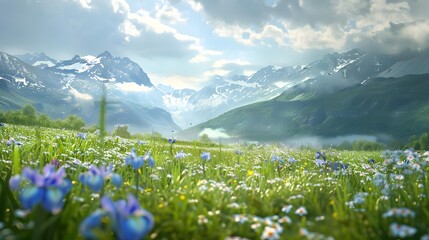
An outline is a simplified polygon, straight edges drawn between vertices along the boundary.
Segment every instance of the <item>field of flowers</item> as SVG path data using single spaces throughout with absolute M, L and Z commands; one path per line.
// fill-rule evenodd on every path
M 168 141 L 134 140 L 100 136 L 96 133 L 82 133 L 49 129 L 8 125 L 0 127 L 0 239 L 414 239 L 429 240 L 429 152 L 397 151 L 371 152 L 352 152 L 327 149 L 302 149 L 278 145 L 226 145 L 215 147 L 206 147 L 197 143 L 179 144 L 172 139 Z

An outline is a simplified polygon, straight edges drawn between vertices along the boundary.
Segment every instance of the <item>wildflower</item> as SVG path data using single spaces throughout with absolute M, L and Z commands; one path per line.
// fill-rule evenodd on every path
M 168 141 L 170 144 L 174 144 L 176 141 L 176 139 L 174 138 L 169 138 Z
M 289 213 L 291 210 L 293 206 L 291 205 L 287 205 L 283 207 L 282 207 L 281 211 L 285 213 Z
M 335 172 L 336 171 L 343 169 L 347 169 L 348 168 L 348 164 L 344 164 L 340 162 L 334 162 L 333 166 L 332 164 L 332 168 Z
M 326 161 L 324 160 L 318 159 L 316 158 L 315 162 L 317 166 L 321 167 L 321 166 L 325 165 Z
M 209 152 L 202 152 L 201 155 L 201 159 L 207 161 L 208 161 L 212 158 L 211 157 Z
M 368 163 L 373 164 L 375 163 L 375 160 L 372 158 L 368 160 Z
M 415 216 L 415 212 L 407 208 L 393 208 L 391 209 L 385 213 L 383 215 L 384 218 L 391 217 L 413 217 Z
M 243 152 L 237 149 L 235 151 L 236 156 L 237 155 L 242 155 L 243 153 Z
M 123 182 L 122 178 L 119 174 L 115 173 L 113 175 L 112 173 L 111 180 L 113 185 L 118 188 L 122 185 Z
M 288 160 L 288 162 L 292 164 L 297 162 L 297 160 L 292 157 L 289 157 Z
M 13 138 L 11 138 L 7 141 L 6 145 L 7 143 L 7 146 L 14 145 L 21 146 L 22 144 L 22 143 L 18 141 Z
M 19 189 L 20 184 L 22 180 L 22 177 L 19 175 L 14 175 L 16 176 L 12 176 L 9 181 L 10 188 L 15 191 Z
M 154 159 L 151 155 L 151 154 L 150 150 L 148 153 L 147 151 L 147 154 L 143 156 L 144 161 L 147 161 L 148 165 L 152 168 L 153 168 L 155 164 L 155 160 Z
M 318 152 L 320 151 L 316 152 L 315 158 L 318 159 L 322 158 L 325 162 L 326 161 L 326 157 L 324 153 L 322 152 Z
M 0 123 L 0 127 L 6 126 L 5 125 L 4 123 Z
M 19 188 L 19 178 L 25 178 L 31 183 L 25 186 L 20 193 L 19 199 L 23 209 L 30 210 L 40 203 L 45 210 L 55 214 L 61 211 L 63 204 L 63 199 L 71 189 L 71 181 L 65 178 L 66 174 L 64 168 L 62 167 L 56 171 L 54 165 L 48 164 L 43 169 L 43 175 L 38 173 L 38 171 L 27 167 L 23 169 L 22 176 L 13 176 L 10 181 L 11 188 L 15 190 Z
M 87 137 L 85 133 L 81 132 L 78 132 L 76 136 L 78 137 L 76 138 L 79 138 L 83 140 L 86 140 Z
M 104 181 L 106 177 L 112 174 L 112 165 L 110 165 L 106 168 L 107 167 L 102 166 L 99 168 L 94 165 L 92 165 L 88 171 L 79 175 L 79 179 L 82 183 L 84 185 L 88 187 L 94 192 L 100 192 L 104 185 Z
M 284 223 L 291 224 L 292 222 L 292 221 L 288 216 L 284 216 L 277 221 L 280 223 Z
M 395 237 L 405 238 L 406 237 L 412 236 L 417 232 L 416 228 L 411 227 L 403 224 L 404 225 L 402 225 L 395 222 L 391 224 L 389 228 L 390 229 L 390 233 Z
M 276 155 L 275 155 L 271 157 L 271 162 L 274 162 L 283 163 L 284 161 L 282 158 Z
M 175 157 L 177 158 L 175 159 L 181 159 L 186 157 L 187 155 L 182 151 L 184 150 L 181 151 L 176 153 Z
M 137 155 L 135 148 L 134 147 L 131 151 L 131 152 L 125 159 L 125 165 L 131 165 L 134 169 L 135 170 L 139 169 L 144 164 L 144 160 L 143 157 Z
M 264 230 L 261 236 L 261 239 L 268 240 L 280 239 L 279 232 L 278 234 L 277 229 L 267 226 L 265 226 Z
M 102 208 L 97 210 L 82 221 L 79 228 L 80 234 L 85 238 L 92 239 L 97 237 L 92 231 L 98 228 L 102 228 L 103 224 L 102 218 L 106 217 L 109 218 L 111 224 L 110 228 L 114 231 L 117 237 L 122 240 L 128 239 L 132 240 L 136 239 L 140 239 L 147 235 L 150 232 L 154 225 L 154 220 L 152 214 L 141 208 L 137 200 L 133 195 L 129 194 L 126 201 L 122 200 L 115 202 L 108 196 L 106 196 L 100 199 Z
M 307 214 L 307 209 L 306 211 L 305 207 L 302 206 L 300 207 L 295 211 L 295 215 L 296 214 L 302 217 L 303 216 Z

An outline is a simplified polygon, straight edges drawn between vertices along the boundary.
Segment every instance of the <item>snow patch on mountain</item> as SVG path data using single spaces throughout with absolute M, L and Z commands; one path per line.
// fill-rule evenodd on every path
M 70 87 L 69 92 L 78 100 L 90 101 L 94 99 L 93 98 L 91 95 L 84 93 L 79 92 L 79 91 L 72 87 Z
M 140 85 L 134 82 L 125 82 L 123 83 L 115 83 L 115 86 L 120 90 L 126 92 L 147 92 L 154 91 L 154 89 L 153 87 L 149 87 L 142 85 Z

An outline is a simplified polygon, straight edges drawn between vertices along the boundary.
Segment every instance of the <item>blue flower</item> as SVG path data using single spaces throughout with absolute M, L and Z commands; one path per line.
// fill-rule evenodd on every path
M 57 172 L 54 165 L 48 164 L 43 169 L 43 175 L 36 170 L 27 167 L 23 169 L 22 177 L 30 181 L 30 184 L 24 187 L 21 192 L 19 198 L 21 205 L 25 210 L 29 210 L 38 204 L 41 204 L 44 209 L 54 214 L 60 212 L 63 206 L 63 199 L 71 189 L 71 181 L 65 178 L 66 174 L 64 168 L 60 168 Z M 12 189 L 18 189 L 19 187 L 18 179 L 19 177 L 15 176 L 11 179 L 10 184 Z
M 340 162 L 334 162 L 332 166 L 332 169 L 335 171 L 343 169 L 347 169 L 348 168 L 348 164 L 344 164 Z
M 209 152 L 202 152 L 201 155 L 201 159 L 207 161 L 208 161 L 212 158 L 211 157 Z
M 22 179 L 21 175 L 16 175 L 12 177 L 9 180 L 9 185 L 11 189 L 15 191 L 19 189 L 20 184 L 22 180 Z
M 111 180 L 113 185 L 118 188 L 121 186 L 123 181 L 121 176 L 118 174 L 114 173 L 113 175 L 112 173 Z
M 111 228 L 117 235 L 118 239 L 125 240 L 134 240 L 141 239 L 149 233 L 154 226 L 154 220 L 152 214 L 141 208 L 137 200 L 133 195 L 129 194 L 127 200 L 121 200 L 114 202 L 110 197 L 106 196 L 101 199 L 101 203 L 102 209 L 97 210 L 85 219 L 82 222 L 79 228 L 81 235 L 88 239 L 93 239 L 95 236 L 92 231 L 96 228 L 101 228 L 102 224 L 102 218 L 107 216 L 110 220 Z
M 77 138 L 79 138 L 83 140 L 86 140 L 87 137 L 85 133 L 79 132 L 77 134 Z
M 145 154 L 143 158 L 145 162 L 146 160 L 148 164 L 152 169 L 154 167 L 155 163 L 155 161 L 153 157 L 152 158 L 151 153 L 150 150 L 146 155 Z
M 316 152 L 316 154 L 315 158 L 318 159 L 323 158 L 321 159 L 326 160 L 326 157 L 324 153 L 322 152 L 318 152 L 320 151 Z
M 174 138 L 169 138 L 168 141 L 170 144 L 174 144 L 176 141 L 176 139 Z
M 372 164 L 375 163 L 375 160 L 372 158 L 368 160 L 368 163 Z
M 7 142 L 7 146 L 13 145 L 17 145 L 18 146 L 22 145 L 22 143 L 18 141 L 13 138 L 10 138 Z
M 175 159 L 181 159 L 186 157 L 186 154 L 182 151 L 184 150 L 181 151 L 176 153 L 175 157 L 177 158 Z
M 235 151 L 236 156 L 237 155 L 242 155 L 243 153 L 243 152 L 237 149 Z
M 144 164 L 144 160 L 143 157 L 137 155 L 135 148 L 134 147 L 131 151 L 131 152 L 125 159 L 125 163 L 126 165 L 130 165 L 136 170 L 140 168 Z
M 111 176 L 112 178 L 112 182 L 115 186 L 119 185 L 119 187 L 122 183 L 122 179 L 118 174 L 114 174 L 113 171 L 113 166 L 110 164 L 107 168 L 104 166 L 100 166 L 99 168 L 94 165 L 92 165 L 88 171 L 79 175 L 79 179 L 82 183 L 84 185 L 88 187 L 94 192 L 99 192 L 103 189 L 105 179 L 106 179 Z M 113 182 L 113 178 L 115 178 L 114 180 Z
M 284 160 L 280 157 L 276 155 L 275 155 L 271 157 L 271 162 L 277 162 L 281 164 L 284 163 Z

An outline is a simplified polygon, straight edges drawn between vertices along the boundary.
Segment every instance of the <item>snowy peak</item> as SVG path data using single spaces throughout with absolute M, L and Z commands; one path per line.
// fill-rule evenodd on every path
M 30 65 L 42 68 L 55 66 L 58 62 L 58 61 L 50 57 L 43 53 L 36 53 L 32 54 L 27 54 L 15 56 L 17 57 L 24 62 Z
M 82 79 L 88 79 L 106 82 L 127 83 L 134 83 L 148 87 L 152 87 L 153 85 L 147 75 L 138 64 L 132 61 L 128 58 L 113 57 L 107 50 L 97 56 L 88 55 L 83 57 L 76 55 L 70 60 L 61 61 L 51 68 L 56 72 L 62 74 L 71 74 Z

